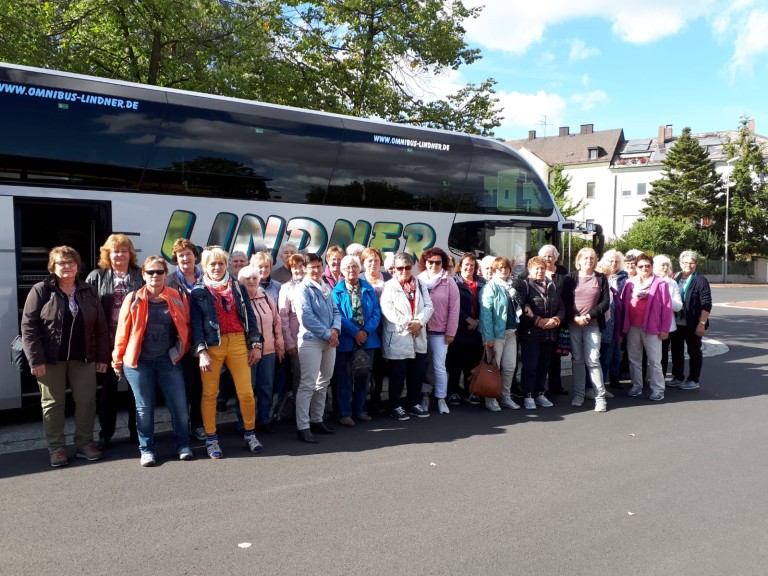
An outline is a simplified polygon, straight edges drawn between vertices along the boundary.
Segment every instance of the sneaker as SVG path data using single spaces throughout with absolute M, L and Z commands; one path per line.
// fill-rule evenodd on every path
M 603 398 L 598 398 L 595 402 L 595 412 L 606 412 L 607 408 L 607 404 L 605 399 Z
M 498 402 L 495 398 L 485 398 L 485 408 L 493 412 L 500 412 L 501 408 Z
M 579 395 L 576 395 L 572 400 L 571 405 L 576 407 L 580 407 L 583 405 L 584 401 L 584 397 Z
M 503 395 L 499 401 L 500 406 L 510 409 L 514 409 L 515 410 L 520 409 L 520 405 L 515 402 L 510 395 L 508 396 Z
M 482 402 L 481 401 L 480 397 L 475 394 L 470 394 L 467 399 L 467 402 L 471 405 L 478 405 Z
M 634 387 L 634 386 L 627 392 L 628 396 L 635 397 L 641 396 L 642 394 L 642 388 L 640 387 Z
M 652 401 L 660 401 L 664 399 L 664 393 L 659 391 L 655 391 L 650 395 L 649 399 Z
M 693 390 L 697 389 L 701 386 L 700 385 L 698 381 L 687 380 L 679 386 L 679 389 L 684 390 Z
M 76 456 L 79 458 L 83 458 L 89 461 L 93 461 L 101 459 L 103 457 L 103 453 L 99 451 L 95 443 L 92 441 L 85 445 L 77 448 Z
M 213 459 L 220 459 L 224 456 L 219 445 L 218 438 L 215 434 L 212 436 L 208 436 L 206 440 L 206 449 L 209 457 Z
M 390 413 L 391 418 L 400 421 L 405 421 L 410 419 L 410 418 L 402 407 L 395 407 Z
M 178 453 L 179 457 L 180 460 L 184 461 L 188 461 L 193 459 L 194 457 L 192 450 L 188 447 L 187 447 L 180 449 Z
M 452 394 L 447 398 L 447 403 L 451 405 L 460 405 L 461 403 L 461 398 L 459 394 Z
M 422 397 L 422 400 L 420 404 L 421 409 L 425 412 L 429 412 L 430 402 L 430 398 L 428 397 Z
M 250 451 L 255 454 L 262 452 L 264 448 L 257 438 L 254 432 L 244 433 L 244 439 L 246 442 Z
M 409 416 L 414 416 L 420 418 L 425 418 L 430 416 L 429 412 L 423 409 L 422 404 L 415 404 L 408 412 Z
M 202 427 L 198 427 L 194 429 L 193 433 L 196 439 L 202 441 L 206 440 L 207 439 L 207 435 L 204 428 Z
M 340 425 L 347 427 L 353 427 L 356 425 L 355 424 L 354 420 L 350 417 L 343 417 L 338 420 Z
M 676 378 L 672 378 L 669 382 L 665 382 L 667 387 L 672 387 L 674 388 L 682 386 L 685 382 L 686 381 L 682 380 Z
M 524 408 L 527 409 L 535 409 L 537 408 L 536 403 L 536 401 L 529 395 L 524 398 Z
M 361 413 L 361 414 L 355 417 L 358 421 L 363 422 L 368 422 L 372 421 L 372 417 L 366 413 Z
M 585 394 L 585 399 L 587 399 L 594 400 L 596 396 L 595 395 L 595 390 L 591 387 L 586 389 Z
M 53 467 L 59 467 L 68 465 L 69 463 L 64 449 L 60 448 L 50 453 L 50 465 Z
M 439 414 L 449 414 L 450 410 L 447 403 L 445 399 L 441 398 L 439 398 L 437 402 Z
M 142 453 L 140 457 L 140 465 L 143 467 L 150 467 L 155 466 L 156 462 L 154 454 L 150 453 Z
M 539 406 L 547 408 L 552 407 L 553 407 L 553 403 L 547 398 L 546 397 L 544 393 L 539 393 L 535 399 L 535 403 Z

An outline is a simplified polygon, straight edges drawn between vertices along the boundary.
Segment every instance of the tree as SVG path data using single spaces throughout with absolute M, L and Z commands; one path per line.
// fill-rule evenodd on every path
M 725 178 L 731 177 L 729 232 L 729 250 L 737 256 L 768 255 L 768 220 L 765 215 L 768 211 L 768 186 L 765 181 L 765 176 L 768 172 L 765 157 L 766 151 L 764 146 L 758 143 L 749 128 L 749 117 L 741 117 L 737 140 L 733 141 L 729 139 L 724 147 L 725 151 L 729 158 L 741 157 L 733 163 L 732 172 L 726 171 Z M 722 196 L 717 218 L 718 230 L 724 232 L 725 218 L 725 195 Z
M 568 219 L 574 216 L 584 209 L 586 205 L 585 201 L 581 199 L 574 205 L 571 198 L 569 198 L 567 194 L 570 189 L 570 183 L 573 177 L 563 174 L 564 166 L 561 164 L 556 164 L 551 172 L 549 189 L 552 194 L 557 205 L 564 218 Z
M 625 252 L 631 249 L 639 249 L 651 255 L 662 254 L 668 254 L 672 259 L 683 250 L 693 250 L 699 253 L 703 259 L 718 259 L 723 251 L 719 236 L 711 230 L 700 228 L 693 223 L 675 219 L 669 216 L 652 216 L 635 222 L 623 236 L 612 243 L 614 248 L 620 251 Z
M 677 142 L 667 153 L 663 165 L 662 178 L 651 183 L 652 188 L 646 201 L 646 206 L 641 212 L 648 217 L 665 217 L 682 222 L 699 223 L 704 217 L 711 218 L 718 202 L 717 197 L 720 190 L 721 181 L 705 150 L 691 134 L 691 128 L 685 127 Z

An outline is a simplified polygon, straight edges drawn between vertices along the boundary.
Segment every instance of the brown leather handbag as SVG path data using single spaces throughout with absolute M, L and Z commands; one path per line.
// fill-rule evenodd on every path
M 485 347 L 480 363 L 472 370 L 469 383 L 469 392 L 478 396 L 488 398 L 497 398 L 501 396 L 502 390 L 502 385 L 500 372 L 494 360 L 494 352 L 492 348 Z

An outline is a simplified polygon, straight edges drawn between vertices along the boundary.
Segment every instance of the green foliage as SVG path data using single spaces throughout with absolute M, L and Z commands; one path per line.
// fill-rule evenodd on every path
M 690 222 L 674 219 L 668 216 L 652 216 L 634 223 L 630 229 L 620 238 L 611 243 L 611 247 L 623 252 L 633 249 L 639 249 L 650 255 L 667 254 L 672 258 L 684 250 L 693 250 L 699 253 L 703 259 L 719 259 L 722 254 L 722 246 L 721 237 L 711 230 L 700 228 Z
M 585 201 L 581 199 L 575 204 L 572 203 L 572 199 L 568 197 L 568 193 L 572 177 L 563 174 L 564 166 L 561 164 L 556 164 L 553 169 L 550 178 L 549 189 L 553 196 L 556 204 L 564 218 L 569 219 L 576 215 L 584 209 L 586 205 Z
M 741 157 L 732 164 L 730 199 L 729 238 L 729 250 L 738 257 L 757 255 L 768 255 L 768 195 L 768 186 L 765 181 L 765 176 L 768 172 L 764 156 L 766 152 L 763 145 L 757 143 L 755 138 L 749 129 L 749 117 L 742 117 L 737 139 L 726 143 L 725 150 L 730 158 Z M 716 223 L 718 231 L 724 232 L 725 214 L 725 197 L 718 208 Z M 730 174 L 726 171 L 725 179 Z
M 709 159 L 706 151 L 691 134 L 691 129 L 686 126 L 677 142 L 667 153 L 663 165 L 662 178 L 651 183 L 652 189 L 649 193 L 643 213 L 646 217 L 666 217 L 681 222 L 698 223 L 704 218 L 711 218 L 716 205 L 721 182 L 713 164 Z

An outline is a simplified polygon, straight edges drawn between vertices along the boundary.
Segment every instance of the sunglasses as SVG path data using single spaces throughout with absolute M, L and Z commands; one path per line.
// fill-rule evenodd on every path
M 150 276 L 162 275 L 165 274 L 165 270 L 159 269 L 161 270 L 145 270 L 144 273 Z
M 412 266 L 398 266 L 394 268 L 398 271 L 408 271 L 412 270 Z
M 648 264 L 638 264 L 637 263 L 636 268 L 649 268 L 652 267 Z
M 442 260 L 428 260 L 426 261 L 428 265 L 436 265 L 434 266 L 442 265 Z

